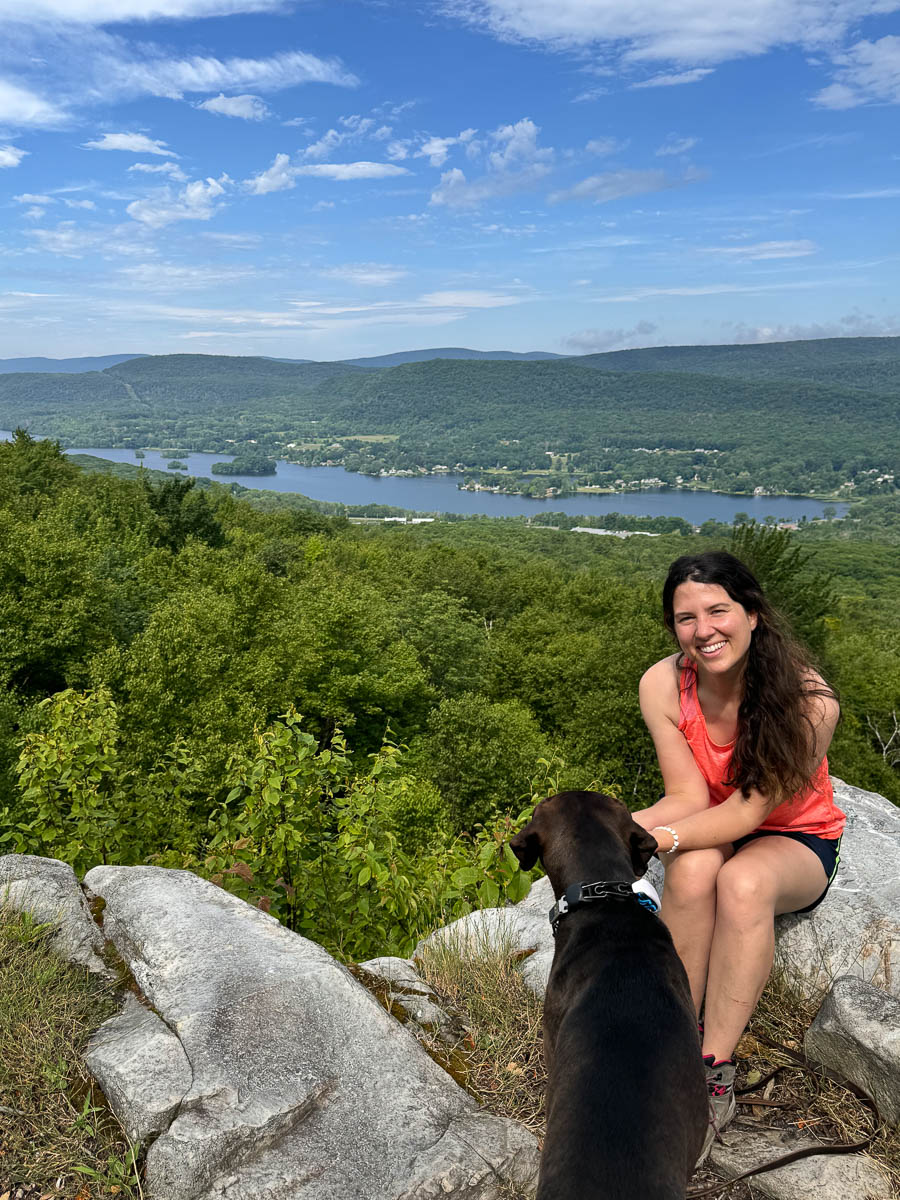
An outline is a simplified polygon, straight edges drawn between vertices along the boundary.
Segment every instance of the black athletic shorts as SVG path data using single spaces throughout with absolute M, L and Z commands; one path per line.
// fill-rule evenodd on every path
M 816 908 L 824 899 L 836 875 L 840 858 L 840 836 L 836 839 L 828 839 L 807 833 L 801 832 L 770 830 L 757 830 L 752 833 L 735 841 L 732 846 L 736 852 L 749 842 L 764 836 L 778 836 L 787 837 L 800 842 L 812 850 L 821 861 L 825 870 L 827 881 L 825 888 L 819 897 L 811 904 L 796 912 L 809 912 Z

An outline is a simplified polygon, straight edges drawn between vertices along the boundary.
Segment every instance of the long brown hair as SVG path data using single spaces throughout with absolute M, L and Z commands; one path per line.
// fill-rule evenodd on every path
M 689 581 L 722 586 L 732 600 L 757 617 L 743 677 L 736 738 L 726 784 L 740 790 L 746 799 L 754 788 L 767 797 L 773 809 L 807 786 L 816 765 L 813 755 L 816 734 L 807 708 L 811 696 L 837 698 L 834 689 L 819 680 L 808 654 L 791 635 L 782 617 L 768 602 L 758 581 L 742 561 L 725 551 L 710 551 L 681 557 L 671 565 L 663 590 L 663 610 L 665 625 L 674 636 L 674 591 L 680 584 Z

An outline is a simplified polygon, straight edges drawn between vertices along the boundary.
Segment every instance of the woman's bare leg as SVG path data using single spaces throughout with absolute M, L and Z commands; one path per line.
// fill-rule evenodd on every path
M 714 929 L 709 947 L 703 1051 L 719 1060 L 731 1058 L 742 1033 L 748 1023 L 771 972 L 774 953 L 774 915 L 798 910 L 814 902 L 828 882 L 821 862 L 811 849 L 790 838 L 765 836 L 746 845 L 724 865 L 717 874 Z
M 671 933 L 676 949 L 686 970 L 696 1011 L 699 1015 L 707 985 L 707 972 L 717 916 L 717 876 L 733 852 L 730 846 L 681 852 L 665 856 L 665 883 L 662 900 L 661 915 Z

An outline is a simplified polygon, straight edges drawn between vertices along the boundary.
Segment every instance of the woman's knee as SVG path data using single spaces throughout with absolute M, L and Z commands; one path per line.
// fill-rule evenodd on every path
M 717 912 L 720 917 L 730 918 L 741 921 L 768 920 L 773 919 L 778 887 L 777 879 L 757 862 L 750 861 L 742 862 L 740 855 L 736 855 L 721 869 L 716 878 Z
M 717 878 L 725 862 L 725 857 L 722 851 L 715 848 L 707 849 L 682 851 L 675 856 L 674 860 L 666 864 L 664 892 L 668 901 L 689 904 L 701 899 L 709 898 L 715 895 Z

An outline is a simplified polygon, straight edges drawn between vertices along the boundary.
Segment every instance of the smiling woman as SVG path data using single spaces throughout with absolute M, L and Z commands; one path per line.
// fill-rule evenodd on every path
M 687 971 L 698 1016 L 705 1007 L 702 1048 L 711 1100 L 711 1124 L 706 1146 L 735 1113 L 733 1051 L 772 970 L 775 914 L 810 910 L 823 900 L 836 871 L 845 816 L 835 805 L 825 757 L 839 714 L 836 696 L 788 634 L 748 568 L 731 554 L 718 551 L 678 558 L 671 566 L 663 591 L 664 620 L 680 649 L 647 670 L 640 684 L 641 710 L 653 738 L 666 791 L 661 800 L 634 816 L 655 838 L 667 871 L 662 913 Z

